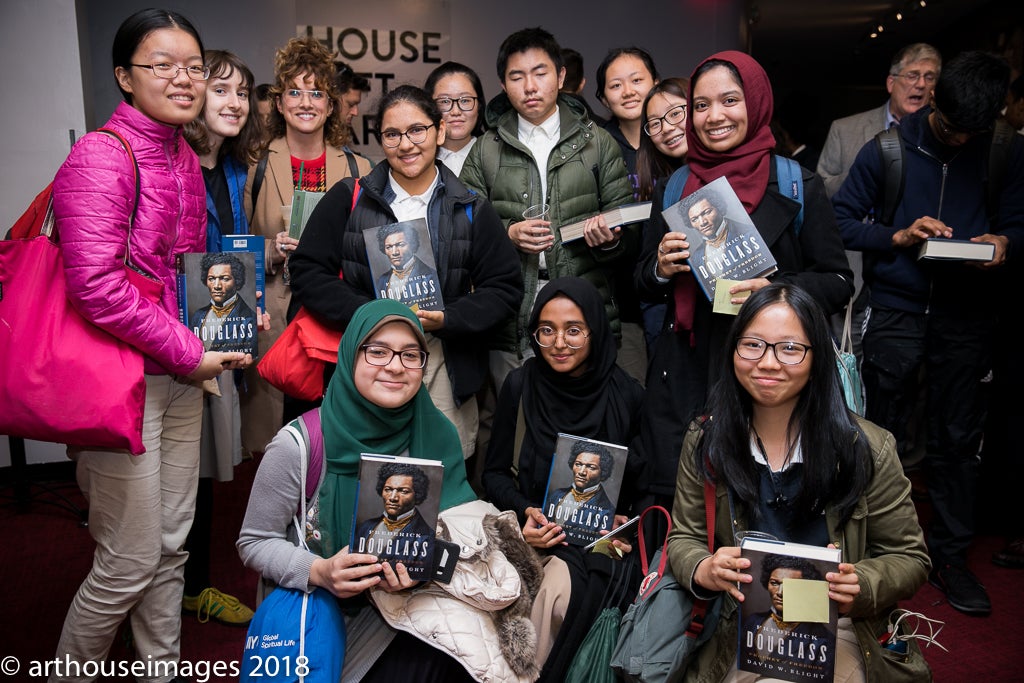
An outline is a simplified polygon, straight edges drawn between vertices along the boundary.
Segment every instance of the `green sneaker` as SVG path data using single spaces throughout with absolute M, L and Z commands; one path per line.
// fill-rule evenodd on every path
M 197 596 L 183 596 L 183 610 L 196 613 L 200 623 L 206 623 L 212 617 L 223 624 L 237 626 L 247 626 L 253 617 L 253 611 L 234 597 L 223 593 L 215 588 L 211 587 L 205 589 Z

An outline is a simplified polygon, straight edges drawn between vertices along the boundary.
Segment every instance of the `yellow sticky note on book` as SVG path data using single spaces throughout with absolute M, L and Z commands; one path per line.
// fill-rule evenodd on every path
M 715 296 L 713 304 L 713 312 L 731 315 L 737 315 L 742 304 L 734 304 L 730 302 L 733 296 L 729 291 L 732 286 L 739 283 L 740 281 L 722 278 L 718 278 L 715 283 Z M 746 291 L 738 294 L 738 296 L 743 296 L 744 300 L 749 296 L 750 292 Z
M 823 580 L 784 578 L 783 583 L 783 620 L 787 622 L 801 622 L 826 623 L 830 621 L 829 612 L 828 582 Z

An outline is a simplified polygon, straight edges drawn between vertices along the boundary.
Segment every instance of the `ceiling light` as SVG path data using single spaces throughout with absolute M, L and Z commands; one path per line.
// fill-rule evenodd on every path
M 919 6 L 922 7 L 922 8 L 927 6 L 926 0 L 919 0 Z
M 874 39 L 878 37 L 878 35 L 875 31 L 870 34 L 870 38 Z
M 895 16 L 896 20 L 898 21 L 902 21 L 903 17 L 902 13 L 901 12 L 897 12 Z
M 884 26 L 880 24 L 877 26 L 877 30 L 879 33 L 884 32 Z

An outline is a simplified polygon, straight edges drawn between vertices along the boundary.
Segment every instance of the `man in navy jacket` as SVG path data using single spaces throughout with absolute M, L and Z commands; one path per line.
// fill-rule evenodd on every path
M 994 330 L 1006 303 L 997 290 L 999 273 L 1019 260 L 1024 246 L 1024 140 L 1011 135 L 1008 159 L 1000 179 L 995 207 L 988 200 L 989 152 L 992 145 L 992 131 L 1004 100 L 1010 72 L 1004 60 L 979 52 L 965 52 L 944 67 L 935 88 L 934 103 L 900 120 L 905 186 L 891 225 L 862 220 L 881 206 L 884 177 L 879 147 L 873 140 L 863 147 L 833 202 L 846 248 L 865 252 L 865 278 L 872 288 L 863 343 L 863 376 L 867 394 L 867 417 L 894 433 L 901 448 L 906 443 L 904 427 L 914 407 L 916 379 L 923 366 L 927 391 L 926 422 L 927 436 L 926 481 L 935 513 L 927 539 L 933 566 L 930 581 L 946 593 L 950 605 L 966 613 L 988 614 L 992 608 L 985 590 L 966 567 L 967 550 L 973 535 L 978 463 L 992 374 Z M 921 243 L 928 238 L 949 238 L 994 244 L 995 257 L 987 263 L 916 260 Z

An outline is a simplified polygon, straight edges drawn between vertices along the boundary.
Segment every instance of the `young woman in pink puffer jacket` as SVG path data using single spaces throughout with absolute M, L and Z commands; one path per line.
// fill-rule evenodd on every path
M 182 138 L 182 126 L 196 117 L 203 107 L 208 74 L 198 33 L 188 20 L 173 12 L 151 9 L 132 14 L 118 29 L 113 46 L 114 74 L 124 99 L 106 125 L 128 141 L 139 167 L 139 201 L 133 222 L 131 216 L 136 194 L 134 171 L 130 156 L 114 136 L 92 132 L 77 143 L 54 180 L 54 208 L 64 261 L 68 297 L 86 319 L 139 349 L 145 355 L 146 393 L 143 434 L 146 453 L 136 457 L 125 451 L 74 449 L 69 454 L 77 463 L 77 479 L 89 503 L 89 529 L 97 545 L 91 570 L 80 587 L 67 614 L 57 651 L 58 660 L 78 662 L 82 670 L 59 671 L 52 680 L 89 680 L 95 678 L 94 664 L 105 660 L 118 627 L 130 611 L 137 661 L 179 662 L 184 553 L 181 549 L 192 522 L 198 469 L 202 405 L 200 381 L 216 377 L 225 369 L 245 367 L 253 359 L 240 353 L 204 352 L 203 343 L 177 320 L 173 266 L 178 253 L 205 250 L 205 188 L 196 155 Z M 127 245 L 130 266 L 163 285 L 162 298 L 155 303 L 145 299 L 129 281 L 122 265 Z

